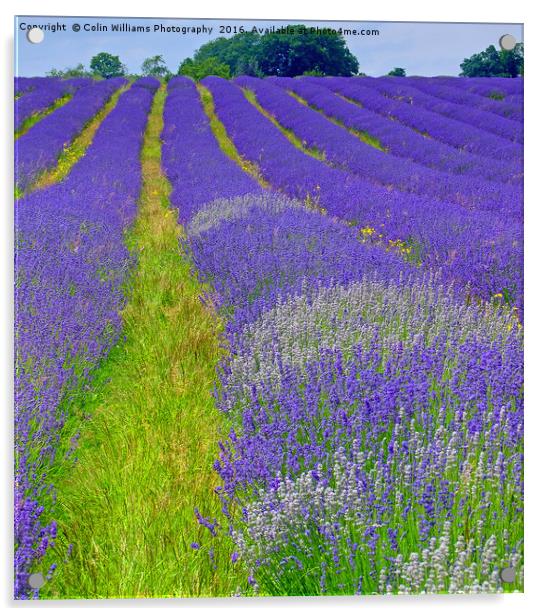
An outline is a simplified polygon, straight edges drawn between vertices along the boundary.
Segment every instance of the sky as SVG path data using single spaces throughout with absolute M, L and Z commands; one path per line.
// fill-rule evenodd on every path
M 72 17 L 28 17 L 20 16 L 15 18 L 15 74 L 21 76 L 41 76 L 52 68 L 62 69 L 82 62 L 87 68 L 92 57 L 102 51 L 118 55 L 131 73 L 138 73 L 144 58 L 155 55 L 162 55 L 170 70 L 176 72 L 181 61 L 190 56 L 203 44 L 220 36 L 230 36 L 229 29 L 276 28 L 293 23 L 275 20 L 240 20 Z M 459 75 L 462 60 L 492 44 L 498 48 L 500 36 L 511 33 L 518 42 L 523 42 L 523 25 L 494 23 L 364 22 L 309 21 L 303 23 L 307 26 L 364 30 L 378 30 L 379 34 L 345 35 L 347 46 L 359 61 L 360 71 L 371 76 L 384 75 L 394 67 L 405 67 L 407 75 Z M 31 25 L 41 25 L 45 35 L 43 42 L 34 45 L 27 40 L 26 29 Z M 150 27 L 150 32 L 141 33 L 112 31 L 114 23 Z M 201 29 L 193 32 L 184 29 Z M 180 31 L 164 31 L 172 28 Z

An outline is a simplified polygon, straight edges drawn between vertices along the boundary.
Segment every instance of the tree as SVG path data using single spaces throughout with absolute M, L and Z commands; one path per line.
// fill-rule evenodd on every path
M 228 65 L 220 62 L 215 58 L 211 57 L 203 60 L 204 61 L 196 61 L 190 58 L 186 58 L 180 65 L 178 71 L 178 75 L 186 75 L 198 81 L 209 75 L 214 75 L 228 79 L 230 78 L 230 69 Z
M 212 60 L 228 66 L 232 76 L 244 74 L 262 77 L 267 75 L 296 76 L 310 73 L 324 75 L 355 75 L 358 71 L 358 61 L 347 47 L 344 38 L 333 29 L 326 32 L 317 32 L 301 25 L 285 26 L 281 31 L 271 32 L 261 35 L 256 32 L 247 32 L 239 33 L 229 38 L 221 37 L 204 44 L 194 54 L 193 61 L 199 63 Z
M 74 67 L 68 67 L 64 69 L 57 69 L 53 68 L 45 74 L 48 76 L 63 78 L 69 78 L 90 77 L 94 75 L 91 72 L 87 70 L 83 64 L 79 63 Z
M 396 67 L 388 73 L 388 76 L 402 77 L 406 77 L 406 72 L 404 68 Z
M 165 77 L 169 74 L 169 70 L 162 56 L 160 55 L 156 55 L 145 59 L 141 67 L 141 71 L 143 75 L 156 77 L 161 78 Z
M 334 30 L 326 33 L 314 32 L 302 25 L 292 25 L 279 32 L 273 32 L 263 35 L 260 43 L 256 50 L 256 60 L 258 71 L 264 75 L 274 75 L 291 77 L 301 75 L 308 71 L 317 71 L 329 76 L 348 76 L 355 75 L 359 68 L 357 59 L 349 50 L 343 37 Z
M 523 74 L 524 56 L 523 44 L 518 43 L 513 50 L 497 50 L 494 45 L 491 45 L 481 52 L 473 55 L 469 58 L 464 59 L 460 66 L 462 70 L 459 76 L 474 77 L 516 77 Z
M 109 78 L 121 76 L 126 73 L 126 69 L 118 57 L 105 52 L 101 52 L 92 58 L 90 63 L 90 67 L 94 74 L 106 79 Z
M 230 74 L 234 76 L 243 74 L 256 76 L 260 76 L 257 69 L 256 60 L 256 51 L 260 43 L 261 37 L 257 33 L 249 32 L 246 32 L 237 34 L 230 38 L 220 37 L 201 46 L 194 55 L 194 61 L 199 62 L 212 58 L 216 58 L 220 63 L 228 65 L 230 70 Z

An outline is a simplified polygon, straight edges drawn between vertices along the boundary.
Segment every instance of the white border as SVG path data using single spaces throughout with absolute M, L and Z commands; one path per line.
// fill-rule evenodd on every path
M 451 614 L 464 612 L 514 616 L 516 612 L 533 614 L 544 601 L 541 597 L 546 561 L 544 541 L 544 486 L 545 414 L 541 386 L 544 381 L 545 362 L 544 315 L 546 304 L 546 223 L 543 182 L 546 174 L 544 120 L 543 110 L 546 100 L 544 66 L 544 46 L 545 24 L 538 3 L 495 1 L 458 0 L 451 4 L 396 0 L 368 5 L 339 0 L 323 5 L 311 0 L 279 0 L 269 3 L 212 0 L 192 5 L 155 0 L 149 5 L 140 6 L 130 1 L 95 0 L 91 2 L 7 0 L 1 8 L 2 47 L 5 52 L 2 68 L 4 109 L 2 120 L 4 143 L 1 168 L 3 192 L 0 282 L 3 292 L 0 332 L 4 353 L 0 381 L 4 401 L 1 426 L 4 461 L 5 490 L 2 498 L 1 571 L 2 605 L 10 609 L 57 611 L 64 608 L 99 611 L 170 608 L 202 613 L 214 609 L 228 613 L 245 612 L 276 613 L 280 610 L 288 614 L 308 608 L 318 615 L 339 607 L 348 613 L 415 614 L 441 613 Z M 525 57 L 525 148 L 526 160 L 525 183 L 526 213 L 525 289 L 526 373 L 526 506 L 526 560 L 525 593 L 521 595 L 458 597 L 394 597 L 273 599 L 189 600 L 137 600 L 16 603 L 12 601 L 12 537 L 9 532 L 12 524 L 11 474 L 12 456 L 12 385 L 13 303 L 12 298 L 13 270 L 13 142 L 12 96 L 13 58 L 13 18 L 14 14 L 163 16 L 182 17 L 291 19 L 300 20 L 339 19 L 365 21 L 435 21 L 524 23 Z

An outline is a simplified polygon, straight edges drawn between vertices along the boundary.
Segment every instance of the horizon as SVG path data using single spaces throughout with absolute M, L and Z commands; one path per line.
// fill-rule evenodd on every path
M 461 62 L 475 53 L 479 53 L 491 44 L 498 48 L 499 38 L 504 34 L 512 34 L 518 42 L 523 42 L 523 25 L 500 23 L 396 22 L 275 20 L 215 19 L 187 19 L 37 16 L 15 16 L 15 75 L 20 76 L 43 76 L 53 68 L 63 70 L 81 63 L 88 69 L 91 58 L 102 50 L 118 56 L 130 74 L 138 74 L 145 58 L 155 55 L 162 55 L 171 73 L 176 73 L 179 65 L 185 58 L 192 57 L 197 49 L 206 42 L 222 37 L 230 38 L 234 33 L 221 33 L 221 25 L 226 30 L 243 27 L 247 32 L 254 28 L 279 28 L 291 25 L 302 24 L 308 27 L 366 31 L 371 34 L 343 35 L 348 48 L 359 61 L 359 71 L 373 77 L 385 75 L 395 67 L 405 68 L 407 76 L 459 76 Z M 30 24 L 44 26 L 45 40 L 38 45 L 28 42 L 23 26 Z M 111 25 L 124 23 L 141 28 L 150 28 L 150 32 L 112 31 Z M 77 32 L 72 29 L 76 23 L 81 27 Z M 154 27 L 160 27 L 159 31 L 153 32 Z M 190 30 L 181 33 L 182 27 Z M 191 28 L 203 31 L 191 32 Z

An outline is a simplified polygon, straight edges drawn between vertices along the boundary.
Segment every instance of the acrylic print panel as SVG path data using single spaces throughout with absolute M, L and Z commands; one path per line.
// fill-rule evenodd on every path
M 523 588 L 523 29 L 521 24 L 290 22 L 20 16 L 16 18 L 15 136 L 15 598 L 34 599 L 522 592 Z

